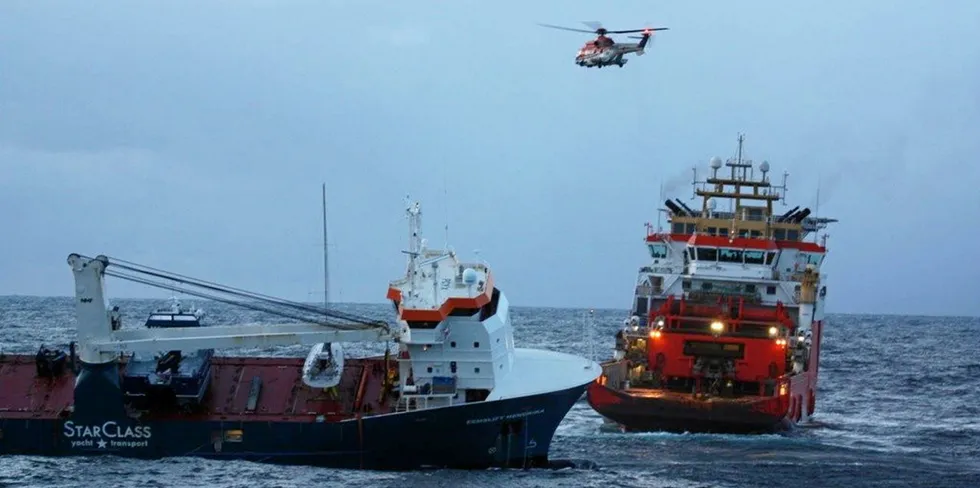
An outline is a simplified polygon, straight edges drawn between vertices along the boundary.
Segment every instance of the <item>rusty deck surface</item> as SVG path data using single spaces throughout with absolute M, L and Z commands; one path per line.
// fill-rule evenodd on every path
M 337 421 L 353 417 L 358 413 L 379 413 L 389 411 L 389 407 L 381 402 L 385 374 L 383 358 L 346 359 L 341 381 L 335 392 L 307 387 L 301 380 L 304 358 L 252 357 L 216 357 L 212 359 L 211 382 L 199 412 L 191 413 L 149 410 L 141 418 L 162 420 L 167 419 L 241 421 L 313 421 L 322 416 L 324 421 Z M 75 376 L 69 367 L 57 378 L 38 378 L 33 355 L 6 355 L 0 359 L 0 419 L 51 419 L 69 415 L 69 408 L 74 402 L 73 391 Z M 259 393 L 253 409 L 248 408 L 254 378 L 259 378 Z

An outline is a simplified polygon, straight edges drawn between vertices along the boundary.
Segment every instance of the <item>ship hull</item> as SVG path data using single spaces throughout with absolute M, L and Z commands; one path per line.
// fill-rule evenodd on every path
M 200 421 L 167 420 L 141 423 L 127 418 L 87 419 L 5 419 L 1 421 L 0 453 L 54 456 L 110 455 L 138 458 L 189 456 L 217 459 L 239 459 L 284 464 L 300 464 L 330 467 L 375 469 L 526 467 L 546 465 L 551 439 L 559 424 L 573 404 L 581 397 L 586 385 L 532 396 L 419 411 L 385 414 L 338 422 Z
M 140 416 L 125 410 L 118 380 L 126 367 L 83 365 L 78 375 L 68 365 L 52 377 L 37 376 L 38 364 L 32 356 L 3 356 L 0 365 L 0 455 L 83 456 L 109 455 L 147 459 L 189 456 L 216 459 L 238 459 L 283 464 L 302 464 L 328 467 L 378 469 L 525 467 L 546 465 L 551 439 L 560 422 L 586 389 L 588 379 L 551 391 L 421 410 L 393 411 L 383 387 L 385 358 L 352 358 L 345 361 L 343 379 L 333 393 L 307 387 L 302 380 L 303 358 L 261 358 L 217 357 L 212 360 L 210 388 L 202 403 L 192 410 L 163 406 L 154 399 L 144 399 Z
M 595 411 L 627 432 L 643 432 L 658 431 L 680 433 L 758 434 L 787 431 L 814 409 L 810 375 L 797 375 L 790 379 L 785 393 L 769 397 L 758 396 L 729 399 L 717 397 L 708 399 L 699 399 L 690 394 L 643 388 L 613 389 L 598 380 L 589 385 L 587 391 L 588 402 Z M 803 404 L 809 395 L 809 404 Z

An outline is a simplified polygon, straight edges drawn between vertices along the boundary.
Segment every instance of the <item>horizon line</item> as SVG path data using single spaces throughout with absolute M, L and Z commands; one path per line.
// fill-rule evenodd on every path
M 913 317 L 954 318 L 980 318 L 980 315 L 944 315 L 925 313 L 916 313 L 912 314 L 875 312 L 828 312 L 828 315 L 863 316 L 875 315 L 884 316 Z M 534 308 L 568 310 L 589 310 L 622 311 L 627 309 L 612 307 L 581 307 L 546 305 L 527 305 L 511 304 L 518 308 Z M 39 298 L 72 299 L 73 297 L 66 295 L 2 294 L 1 294 L 0 298 Z M 349 305 L 369 305 L 388 306 L 388 302 L 335 301 L 330 304 Z M 166 301 L 170 298 L 148 297 L 114 297 L 108 301 L 117 300 L 141 300 Z M 188 300 L 194 300 L 209 301 L 219 303 L 223 302 L 205 298 L 195 297 L 187 297 Z M 290 300 L 295 302 L 307 304 L 322 304 L 322 302 L 312 301 Z

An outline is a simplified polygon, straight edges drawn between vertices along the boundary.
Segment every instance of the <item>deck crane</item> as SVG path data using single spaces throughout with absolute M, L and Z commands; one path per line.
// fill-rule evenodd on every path
M 398 339 L 401 331 L 392 329 L 386 322 L 268 296 L 189 277 L 102 255 L 93 258 L 74 253 L 67 260 L 74 274 L 79 359 L 87 365 L 105 365 L 117 361 L 121 352 L 157 352 L 178 349 L 269 347 L 346 342 L 378 342 Z M 118 307 L 110 307 L 105 297 L 104 276 L 110 276 L 159 288 L 166 289 L 291 319 L 295 323 L 250 325 L 121 329 L 121 318 Z

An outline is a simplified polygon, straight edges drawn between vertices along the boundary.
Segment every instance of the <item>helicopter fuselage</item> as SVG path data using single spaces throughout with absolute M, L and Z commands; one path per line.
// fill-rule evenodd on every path
M 617 43 L 604 47 L 597 47 L 594 45 L 587 45 L 580 49 L 575 59 L 577 65 L 585 67 L 600 67 L 616 65 L 622 67 L 628 60 L 624 59 L 624 55 L 631 53 L 635 53 L 641 56 L 644 52 L 642 43 Z
M 580 66 L 601 68 L 605 66 L 617 65 L 623 67 L 627 61 L 624 56 L 630 53 L 642 55 L 647 44 L 652 40 L 653 32 L 668 30 L 667 26 L 663 27 L 626 30 L 609 30 L 605 28 L 598 22 L 582 22 L 592 30 L 577 29 L 547 24 L 538 24 L 545 27 L 576 32 L 594 33 L 598 36 L 586 43 L 578 52 L 575 58 L 575 63 Z M 630 34 L 632 33 L 643 33 L 639 36 L 628 36 L 632 39 L 639 39 L 639 43 L 617 43 L 606 34 Z

